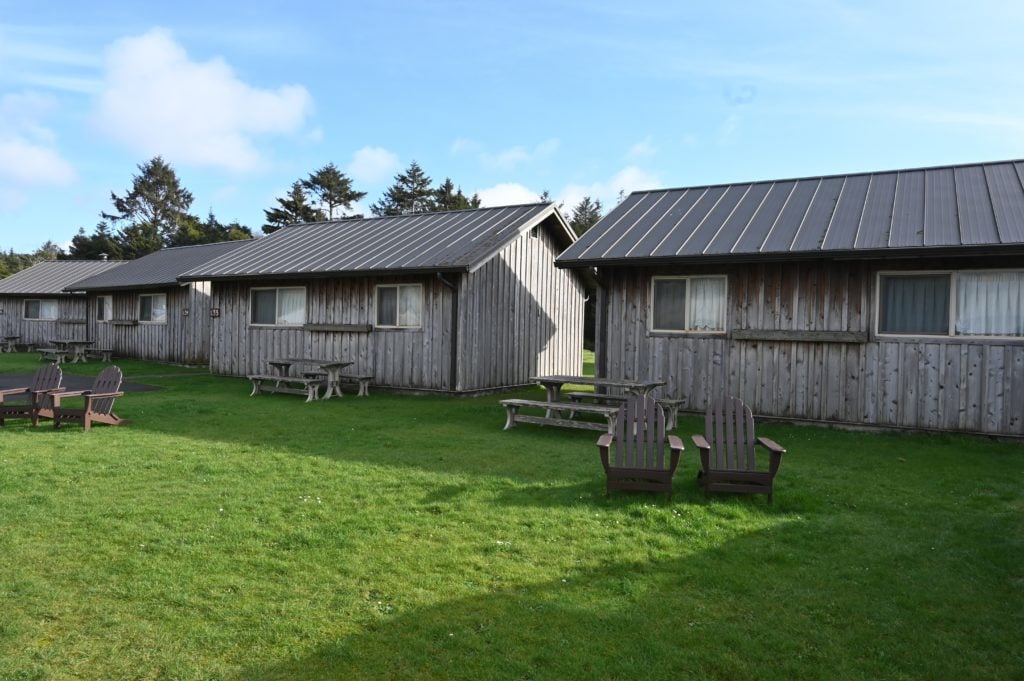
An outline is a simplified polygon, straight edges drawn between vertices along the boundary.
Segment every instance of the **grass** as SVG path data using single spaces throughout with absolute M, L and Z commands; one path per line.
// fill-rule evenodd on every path
M 56 430 L 9 421 L 0 439 L 0 679 L 580 679 L 1021 678 L 1024 665 L 1024 445 L 958 436 L 868 434 L 767 424 L 760 430 L 788 446 L 772 507 L 761 498 L 719 496 L 706 503 L 695 485 L 695 450 L 685 451 L 674 497 L 621 493 L 605 498 L 594 433 L 522 426 L 505 433 L 497 396 L 468 399 L 377 394 L 309 404 L 292 395 L 248 397 L 248 382 L 155 364 L 123 362 L 126 374 L 163 387 L 161 391 L 129 394 L 118 405 L 129 426 Z M 0 372 L 27 372 L 39 366 L 34 355 L 0 355 Z M 697 418 L 683 417 L 678 433 L 698 432 Z M 96 373 L 92 363 L 66 371 Z

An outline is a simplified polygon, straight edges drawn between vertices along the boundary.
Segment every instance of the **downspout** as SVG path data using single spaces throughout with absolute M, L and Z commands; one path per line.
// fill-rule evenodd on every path
M 447 280 L 441 272 L 436 272 L 436 279 L 452 291 L 451 319 L 450 360 L 450 374 L 449 378 L 450 392 L 457 392 L 458 388 L 458 360 L 459 296 L 458 280 L 454 283 Z

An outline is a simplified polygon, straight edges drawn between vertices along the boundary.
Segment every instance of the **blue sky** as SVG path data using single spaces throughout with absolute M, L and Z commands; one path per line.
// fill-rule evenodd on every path
M 569 207 L 585 194 L 601 198 L 610 209 L 619 191 L 1017 158 L 1024 156 L 1024 4 L 1013 2 L 853 2 L 805 0 L 724 3 L 619 1 L 319 3 L 221 2 L 132 3 L 32 2 L 0 0 L 0 249 L 30 252 L 48 239 L 64 244 L 82 227 L 91 232 L 114 192 L 125 192 L 138 165 L 158 154 L 171 162 L 194 197 L 193 213 L 240 221 L 258 232 L 266 209 L 297 179 L 331 161 L 347 173 L 371 203 L 414 158 L 435 181 L 447 176 L 490 206 L 531 201 L 544 189 Z

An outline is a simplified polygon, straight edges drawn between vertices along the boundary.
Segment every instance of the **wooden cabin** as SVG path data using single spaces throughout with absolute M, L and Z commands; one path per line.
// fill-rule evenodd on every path
M 76 282 L 66 288 L 86 297 L 88 338 L 96 343 L 95 347 L 111 349 L 116 355 L 131 358 L 205 366 L 209 360 L 210 330 L 210 283 L 206 281 L 179 283 L 177 276 L 201 264 L 239 248 L 246 241 L 229 241 L 210 244 L 166 248 L 127 262 L 119 267 Z
M 682 399 L 686 408 L 703 412 L 710 396 L 726 394 L 743 398 L 757 414 L 780 418 L 915 429 L 1024 436 L 1024 162 L 1015 161 L 638 192 L 633 193 L 558 258 L 559 267 L 596 268 L 600 286 L 597 299 L 596 373 L 609 378 L 666 380 L 665 394 Z
M 554 257 L 573 242 L 574 235 L 553 204 L 540 204 L 295 225 L 251 242 L 181 276 L 182 281 L 212 280 L 211 370 L 218 374 L 239 375 L 269 372 L 269 359 L 280 357 L 328 358 L 354 362 L 344 373 L 371 376 L 376 385 L 405 390 L 470 393 L 526 384 L 537 373 L 578 373 L 581 369 L 584 291 L 582 275 L 555 268 Z
M 121 261 L 93 260 L 54 260 L 43 261 L 0 280 L 0 336 L 19 336 L 18 344 L 25 346 L 47 345 L 51 339 L 88 340 L 86 296 L 65 291 L 65 287 L 83 278 L 112 270 L 121 265 Z

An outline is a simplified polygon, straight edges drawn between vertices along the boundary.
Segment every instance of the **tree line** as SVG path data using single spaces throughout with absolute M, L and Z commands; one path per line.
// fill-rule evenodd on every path
M 190 213 L 194 196 L 182 184 L 172 166 L 158 156 L 138 166 L 129 189 L 122 194 L 111 192 L 111 210 L 101 212 L 99 221 L 90 233 L 80 227 L 67 252 L 49 241 L 31 254 L 0 253 L 0 277 L 6 276 L 44 259 L 134 259 L 163 248 L 253 238 L 252 229 L 237 222 L 222 223 L 209 211 L 205 219 Z M 261 228 L 266 235 L 293 224 L 363 218 L 363 214 L 353 213 L 354 207 L 367 193 L 357 190 L 350 179 L 331 162 L 323 167 L 294 182 L 284 196 L 276 198 L 273 206 L 264 210 L 265 221 Z M 373 216 L 382 217 L 413 213 L 471 209 L 482 205 L 478 195 L 467 196 L 449 176 L 436 185 L 415 160 L 405 170 L 395 175 L 393 183 L 369 209 Z M 588 196 L 574 206 L 567 220 L 579 236 L 600 219 L 602 212 L 601 202 Z M 538 196 L 538 201 L 551 201 L 547 191 Z

